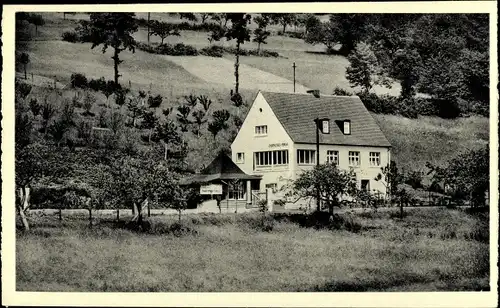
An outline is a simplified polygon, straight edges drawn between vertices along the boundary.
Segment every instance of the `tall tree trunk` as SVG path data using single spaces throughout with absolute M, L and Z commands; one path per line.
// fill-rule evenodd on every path
M 165 44 L 164 43 L 164 37 L 162 37 L 161 40 L 161 45 Z
M 120 211 L 118 207 L 117 210 L 117 216 L 116 217 L 117 221 L 120 221 Z
M 62 221 L 62 203 L 61 206 L 59 208 L 59 221 Z
M 29 224 L 24 211 L 21 205 L 18 205 L 18 210 L 24 230 L 27 231 L 31 230 L 30 229 Z
M 150 44 L 150 13 L 148 13 L 147 31 L 147 40 L 149 46 Z
M 283 36 L 285 34 L 286 28 L 286 23 L 284 23 L 283 26 Z
M 168 145 L 166 141 L 164 144 L 164 160 L 167 161 L 168 147 L 167 149 Z
M 24 64 L 24 76 L 25 78 L 23 79 L 27 80 L 27 64 Z
M 239 62 L 240 46 L 240 42 L 237 41 L 236 59 L 235 68 L 235 76 L 236 80 L 235 89 L 235 93 L 238 94 L 239 92 Z
M 114 54 L 112 58 L 114 61 L 114 81 L 116 85 L 118 85 L 119 73 L 118 67 L 120 62 L 119 57 L 119 53 L 120 51 L 118 47 L 115 47 L 114 50 Z
M 259 41 L 258 44 L 257 52 L 260 56 L 260 48 L 261 44 Z
M 18 193 L 19 195 L 20 205 L 24 212 L 25 211 L 27 210 L 29 206 L 30 192 L 30 188 L 28 187 L 20 187 Z
M 89 206 L 88 210 L 89 212 L 89 226 L 92 227 L 92 210 Z

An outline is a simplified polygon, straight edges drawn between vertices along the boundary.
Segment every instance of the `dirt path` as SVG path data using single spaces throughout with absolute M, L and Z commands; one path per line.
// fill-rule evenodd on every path
M 218 58 L 203 56 L 190 57 L 178 56 L 164 56 L 170 61 L 182 67 L 191 74 L 210 83 L 217 83 L 222 84 L 228 87 L 233 87 L 235 82 L 234 71 L 234 62 L 224 58 Z M 265 91 L 282 92 L 293 92 L 293 82 L 287 79 L 252 67 L 245 64 L 240 64 L 239 70 L 240 76 L 240 87 L 244 89 L 257 89 Z M 309 89 L 302 85 L 296 83 L 296 93 L 305 93 Z

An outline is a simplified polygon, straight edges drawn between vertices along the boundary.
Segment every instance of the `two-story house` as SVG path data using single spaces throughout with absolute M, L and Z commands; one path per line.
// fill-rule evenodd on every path
M 316 118 L 329 118 L 329 134 L 319 134 L 319 163 L 334 162 L 341 169 L 355 168 L 359 188 L 373 192 L 387 193 L 385 183 L 374 179 L 390 161 L 391 145 L 358 96 L 337 96 L 267 92 L 259 91 L 232 145 L 232 159 L 245 173 L 262 176 L 259 189 L 263 191 L 267 188 L 279 189 L 291 180 L 296 179 L 300 172 L 313 168 L 316 163 Z

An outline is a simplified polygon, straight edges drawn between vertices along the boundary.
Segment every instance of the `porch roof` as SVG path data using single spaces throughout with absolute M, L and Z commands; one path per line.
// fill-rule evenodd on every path
M 229 156 L 221 152 L 210 164 L 199 173 L 183 178 L 179 181 L 180 185 L 187 185 L 201 183 L 206 183 L 221 180 L 260 180 L 261 176 L 247 174 L 238 167 L 232 160 Z

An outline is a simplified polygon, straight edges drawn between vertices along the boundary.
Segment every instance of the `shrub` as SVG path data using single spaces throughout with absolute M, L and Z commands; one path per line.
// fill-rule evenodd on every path
M 285 35 L 286 36 L 299 39 L 304 39 L 304 33 L 302 32 L 286 32 Z
M 154 97 L 152 96 L 148 97 L 148 101 L 149 107 L 154 108 L 156 108 L 160 106 L 163 100 L 163 99 L 161 95 L 158 95 Z
M 31 99 L 29 103 L 31 112 L 32 112 L 34 116 L 36 116 L 40 114 L 42 107 L 42 105 L 38 103 L 37 99 Z
M 98 91 L 104 91 L 106 87 L 106 80 L 103 78 L 105 77 L 102 77 L 98 79 L 91 79 L 88 83 L 88 87 L 93 90 L 97 92 Z
M 65 41 L 73 43 L 75 43 L 79 41 L 78 34 L 74 31 L 67 31 L 62 34 L 62 40 Z
M 177 45 L 172 45 L 167 43 L 162 45 L 156 45 L 158 46 L 150 45 L 152 46 L 142 43 L 138 43 L 137 48 L 146 52 L 151 53 L 166 55 L 177 56 L 194 56 L 198 55 L 198 51 L 195 47 L 181 43 L 175 44 Z
M 78 73 L 73 73 L 71 76 L 70 81 L 71 79 L 71 86 L 74 88 L 86 88 L 88 85 L 87 79 L 85 75 Z
M 214 57 L 222 57 L 224 52 L 224 48 L 220 46 L 212 45 L 212 46 L 201 49 L 200 54 L 207 56 Z
M 333 95 L 342 96 L 351 96 L 354 95 L 350 92 L 337 86 L 336 86 L 333 91 Z
M 183 44 L 184 43 L 179 43 L 175 45 L 174 46 L 172 52 L 174 52 L 170 55 L 179 56 L 194 56 L 198 55 L 198 52 L 196 48 L 192 46 Z

